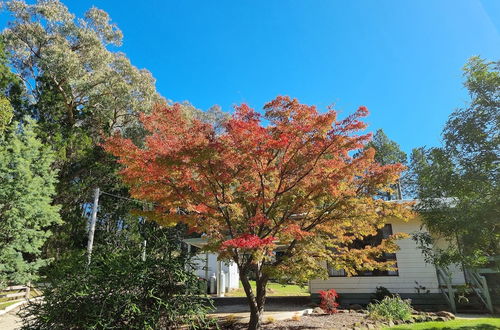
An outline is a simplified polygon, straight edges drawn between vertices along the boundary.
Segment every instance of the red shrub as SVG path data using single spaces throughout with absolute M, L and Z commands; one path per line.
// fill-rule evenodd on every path
M 327 291 L 320 290 L 319 293 L 321 297 L 321 301 L 320 306 L 326 313 L 331 314 L 337 313 L 337 308 L 339 304 L 336 302 L 338 297 L 338 293 L 333 289 L 331 289 Z

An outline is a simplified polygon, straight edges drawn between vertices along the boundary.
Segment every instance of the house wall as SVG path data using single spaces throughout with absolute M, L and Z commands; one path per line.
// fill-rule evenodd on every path
M 194 259 L 195 269 L 197 276 L 205 279 L 209 280 L 212 275 L 217 272 L 217 255 L 213 253 L 206 254 L 202 253 L 196 255 Z M 226 284 L 226 291 L 233 289 L 239 288 L 239 275 L 238 268 L 234 262 L 225 263 L 227 262 L 222 262 L 222 270 L 225 274 Z M 208 268 L 206 266 L 207 257 L 208 255 Z M 209 278 L 206 278 L 207 273 Z
M 419 285 L 425 287 L 432 293 L 439 293 L 437 277 L 435 267 L 431 264 L 426 263 L 424 257 L 414 241 L 409 237 L 398 242 L 400 249 L 396 254 L 399 276 L 347 277 L 331 277 L 326 280 L 315 279 L 310 281 L 310 291 L 313 296 L 317 294 L 321 290 L 327 290 L 333 288 L 341 294 L 361 294 L 374 293 L 377 286 L 383 286 L 393 293 L 398 293 L 402 295 L 413 294 L 417 293 L 415 288 Z M 392 222 L 392 228 L 394 233 L 401 232 L 411 234 L 420 230 L 421 222 L 417 217 L 407 222 L 397 221 Z M 454 274 L 454 278 L 456 283 L 463 281 L 463 275 L 459 269 L 455 269 Z
M 465 280 L 464 273 L 461 269 L 459 265 L 451 265 L 447 267 L 449 271 L 451 276 L 452 285 L 461 285 L 465 284 Z M 444 248 L 449 244 L 446 240 L 433 237 L 435 243 L 434 247 L 438 249 L 440 248 Z

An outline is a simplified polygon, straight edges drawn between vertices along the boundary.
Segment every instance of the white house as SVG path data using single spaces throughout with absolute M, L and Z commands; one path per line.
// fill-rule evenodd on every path
M 325 280 L 317 279 L 309 281 L 309 287 L 312 298 L 316 298 L 321 290 L 335 289 L 339 293 L 342 304 L 365 303 L 370 301 L 377 287 L 383 286 L 392 293 L 396 293 L 405 298 L 411 298 L 415 304 L 439 304 L 446 303 L 442 291 L 446 279 L 438 277 L 438 271 L 435 266 L 426 262 L 424 256 L 413 239 L 409 237 L 398 242 L 400 249 L 393 255 L 388 255 L 387 259 L 395 260 L 397 264 L 397 271 L 387 271 L 361 272 L 356 276 L 346 277 L 342 270 L 328 269 L 329 278 Z M 410 234 L 423 230 L 419 217 L 415 217 L 406 222 L 400 221 L 390 221 L 379 233 L 383 236 L 400 232 Z M 465 284 L 464 272 L 458 267 L 453 267 L 450 271 L 451 285 L 458 285 Z
M 196 254 L 193 260 L 196 266 L 195 271 L 198 277 L 205 279 L 210 283 L 210 278 L 215 275 L 217 284 L 221 283 L 221 278 L 224 277 L 224 281 L 225 290 L 216 289 L 219 296 L 223 296 L 225 292 L 239 288 L 239 274 L 237 266 L 234 262 L 223 262 L 217 260 L 217 254 L 201 252 L 197 253 L 199 249 L 203 248 L 207 243 L 206 239 L 202 238 L 190 238 L 183 241 L 188 245 L 188 249 Z M 220 288 L 220 285 L 216 286 Z
M 454 310 L 453 286 L 462 285 L 466 283 L 464 272 L 460 267 L 452 267 L 447 274 L 426 262 L 424 256 L 410 235 L 423 230 L 421 219 L 417 216 L 405 222 L 399 220 L 389 221 L 387 225 L 379 231 L 380 238 L 391 234 L 400 232 L 410 234 L 409 238 L 403 239 L 398 242 L 400 249 L 395 254 L 387 255 L 387 259 L 395 260 L 397 264 L 397 271 L 384 271 L 362 272 L 355 276 L 346 277 L 342 270 L 328 268 L 329 277 L 325 280 L 321 279 L 314 279 L 309 281 L 309 290 L 313 300 L 319 299 L 319 290 L 335 289 L 340 295 L 341 304 L 347 305 L 352 304 L 366 304 L 372 299 L 377 287 L 383 286 L 392 293 L 396 293 L 405 298 L 410 298 L 415 305 L 450 305 Z M 217 261 L 217 255 L 212 253 L 199 253 L 197 257 L 197 275 L 208 280 L 215 273 L 219 281 L 221 272 L 225 272 L 226 284 L 226 291 L 239 287 L 239 276 L 237 266 L 233 263 L 228 264 Z M 202 248 L 207 242 L 202 238 L 184 240 L 188 244 L 197 248 Z M 468 279 L 472 276 L 469 272 Z M 490 298 L 485 296 L 485 301 Z

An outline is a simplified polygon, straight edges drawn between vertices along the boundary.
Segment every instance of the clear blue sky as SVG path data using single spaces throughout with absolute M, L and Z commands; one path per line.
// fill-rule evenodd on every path
M 289 95 L 305 103 L 324 107 L 333 102 L 344 115 L 365 104 L 372 112 L 368 120 L 372 130 L 382 128 L 408 152 L 414 147 L 439 144 L 441 129 L 452 110 L 465 104 L 469 98 L 462 85 L 461 68 L 470 56 L 479 55 L 492 60 L 500 60 L 500 1 L 496 0 L 358 1 L 324 0 L 280 1 L 234 0 L 222 1 L 192 0 L 146 1 L 116 0 L 66 0 L 69 9 L 80 16 L 90 5 L 106 10 L 124 33 L 124 44 L 122 48 L 136 66 L 150 70 L 157 80 L 157 88 L 163 96 L 176 101 L 188 100 L 203 110 L 216 103 L 229 111 L 234 104 L 245 102 L 258 109 L 278 94 Z

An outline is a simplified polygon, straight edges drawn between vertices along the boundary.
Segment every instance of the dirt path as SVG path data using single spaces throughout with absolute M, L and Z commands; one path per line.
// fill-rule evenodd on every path
M 0 316 L 0 329 L 5 330 L 9 330 L 20 329 L 21 325 L 21 321 L 20 317 L 16 315 L 17 311 L 18 310 L 14 310 L 4 315 Z

